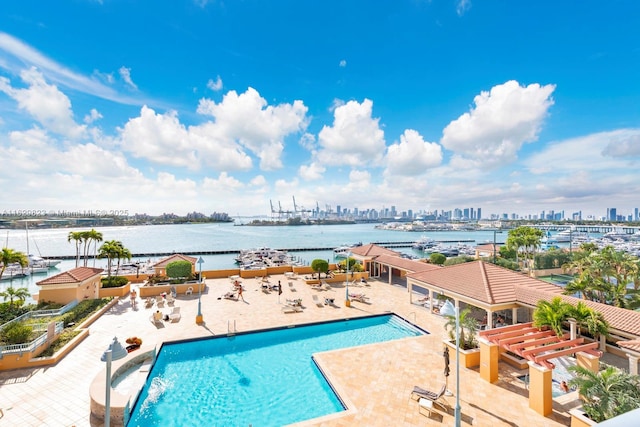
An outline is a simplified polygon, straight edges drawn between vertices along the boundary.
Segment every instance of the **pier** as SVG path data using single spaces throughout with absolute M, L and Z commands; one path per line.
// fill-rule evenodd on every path
M 132 258 L 154 258 L 164 256 L 169 256 L 178 253 L 191 256 L 200 255 L 217 255 L 238 254 L 242 251 L 238 249 L 231 250 L 202 251 L 160 252 L 138 253 L 131 253 Z M 402 242 L 371 242 L 371 244 L 388 248 L 402 248 L 411 247 L 416 241 L 404 241 Z M 308 247 L 306 248 L 274 248 L 276 249 L 291 252 L 329 251 L 332 251 L 336 247 Z M 462 240 L 445 240 L 435 241 L 438 243 L 475 243 L 475 240 L 471 239 L 464 239 Z M 62 255 L 60 256 L 49 256 L 44 258 L 51 259 L 71 260 L 77 257 L 74 255 Z

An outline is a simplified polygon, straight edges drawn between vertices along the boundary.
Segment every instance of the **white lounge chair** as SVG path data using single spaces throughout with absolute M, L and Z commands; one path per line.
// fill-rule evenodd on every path
M 291 313 L 302 312 L 303 310 L 301 307 L 297 306 L 288 305 L 284 305 L 281 310 L 285 313 Z
M 324 307 L 324 305 L 319 299 L 317 294 L 313 294 L 315 295 L 312 295 L 312 299 L 315 304 L 319 307 Z
M 160 308 L 164 307 L 164 302 L 165 302 L 164 298 L 160 295 L 156 296 L 156 305 L 159 309 Z
M 188 287 L 185 293 L 185 295 L 192 295 L 193 291 L 193 288 L 192 287 Z
M 145 308 L 151 308 L 153 306 L 154 302 L 154 301 L 151 297 L 147 297 L 145 301 Z
M 180 320 L 181 318 L 180 307 L 178 306 L 174 306 L 170 314 L 168 315 L 171 322 L 175 322 Z
M 171 293 L 168 293 L 166 297 L 166 301 L 168 305 L 173 305 L 175 303 L 175 299 Z
M 163 317 L 161 312 L 160 311 L 156 311 L 158 312 L 153 313 L 151 317 L 150 316 L 150 321 L 156 326 L 163 326 L 162 317 Z
M 294 286 L 292 281 L 289 281 L 288 284 L 290 291 L 295 292 L 296 290 L 296 288 Z

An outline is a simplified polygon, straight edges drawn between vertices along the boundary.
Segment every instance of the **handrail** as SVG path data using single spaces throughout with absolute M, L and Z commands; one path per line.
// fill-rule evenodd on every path
M 37 348 L 46 343 L 49 333 L 45 332 L 30 342 L 28 343 L 16 344 L 4 345 L 0 345 L 0 354 L 11 353 L 33 352 Z M 55 334 L 61 333 L 64 328 L 64 322 L 60 321 L 55 323 Z
M 15 322 L 18 322 L 32 318 L 49 317 L 53 317 L 61 315 L 67 312 L 73 308 L 78 305 L 78 300 L 74 300 L 66 305 L 58 309 L 41 310 L 37 310 L 28 312 L 9 321 L 1 325 L 0 326 L 0 330 Z

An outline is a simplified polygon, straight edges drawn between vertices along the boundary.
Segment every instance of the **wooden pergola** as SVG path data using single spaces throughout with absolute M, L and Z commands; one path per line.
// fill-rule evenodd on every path
M 584 343 L 584 338 L 570 338 L 566 336 L 559 337 L 551 330 L 542 330 L 535 327 L 534 328 L 531 322 L 481 331 L 479 336 L 523 358 L 550 369 L 556 367 L 548 360 L 559 357 L 582 352 L 601 358 L 602 353 L 598 350 L 599 342 Z
M 558 337 L 553 330 L 535 328 L 530 322 L 486 330 L 479 332 L 480 352 L 480 377 L 492 383 L 498 381 L 498 361 L 500 357 L 500 348 L 509 351 L 527 360 L 529 365 L 529 407 L 539 413 L 545 416 L 549 415 L 553 410 L 552 391 L 552 373 L 555 365 L 549 360 L 575 353 L 577 364 L 597 372 L 601 352 L 597 350 L 599 343 L 595 342 L 584 344 L 584 338 L 576 338 L 574 327 L 569 336 Z

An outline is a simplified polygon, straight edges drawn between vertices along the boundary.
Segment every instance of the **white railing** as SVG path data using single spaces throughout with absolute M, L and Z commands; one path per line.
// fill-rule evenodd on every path
M 0 326 L 0 330 L 15 322 L 20 322 L 31 318 L 52 317 L 58 316 L 63 314 L 67 312 L 73 308 L 78 305 L 78 301 L 75 300 L 58 309 L 42 310 L 31 311 L 24 314 L 1 325 Z
M 0 358 L 5 354 L 19 353 L 28 352 L 32 352 L 36 350 L 40 346 L 45 344 L 47 340 L 47 332 L 45 332 L 32 341 L 28 343 L 17 344 L 7 345 L 0 345 Z M 58 334 L 64 329 L 64 325 L 62 321 L 55 323 L 55 333 Z

